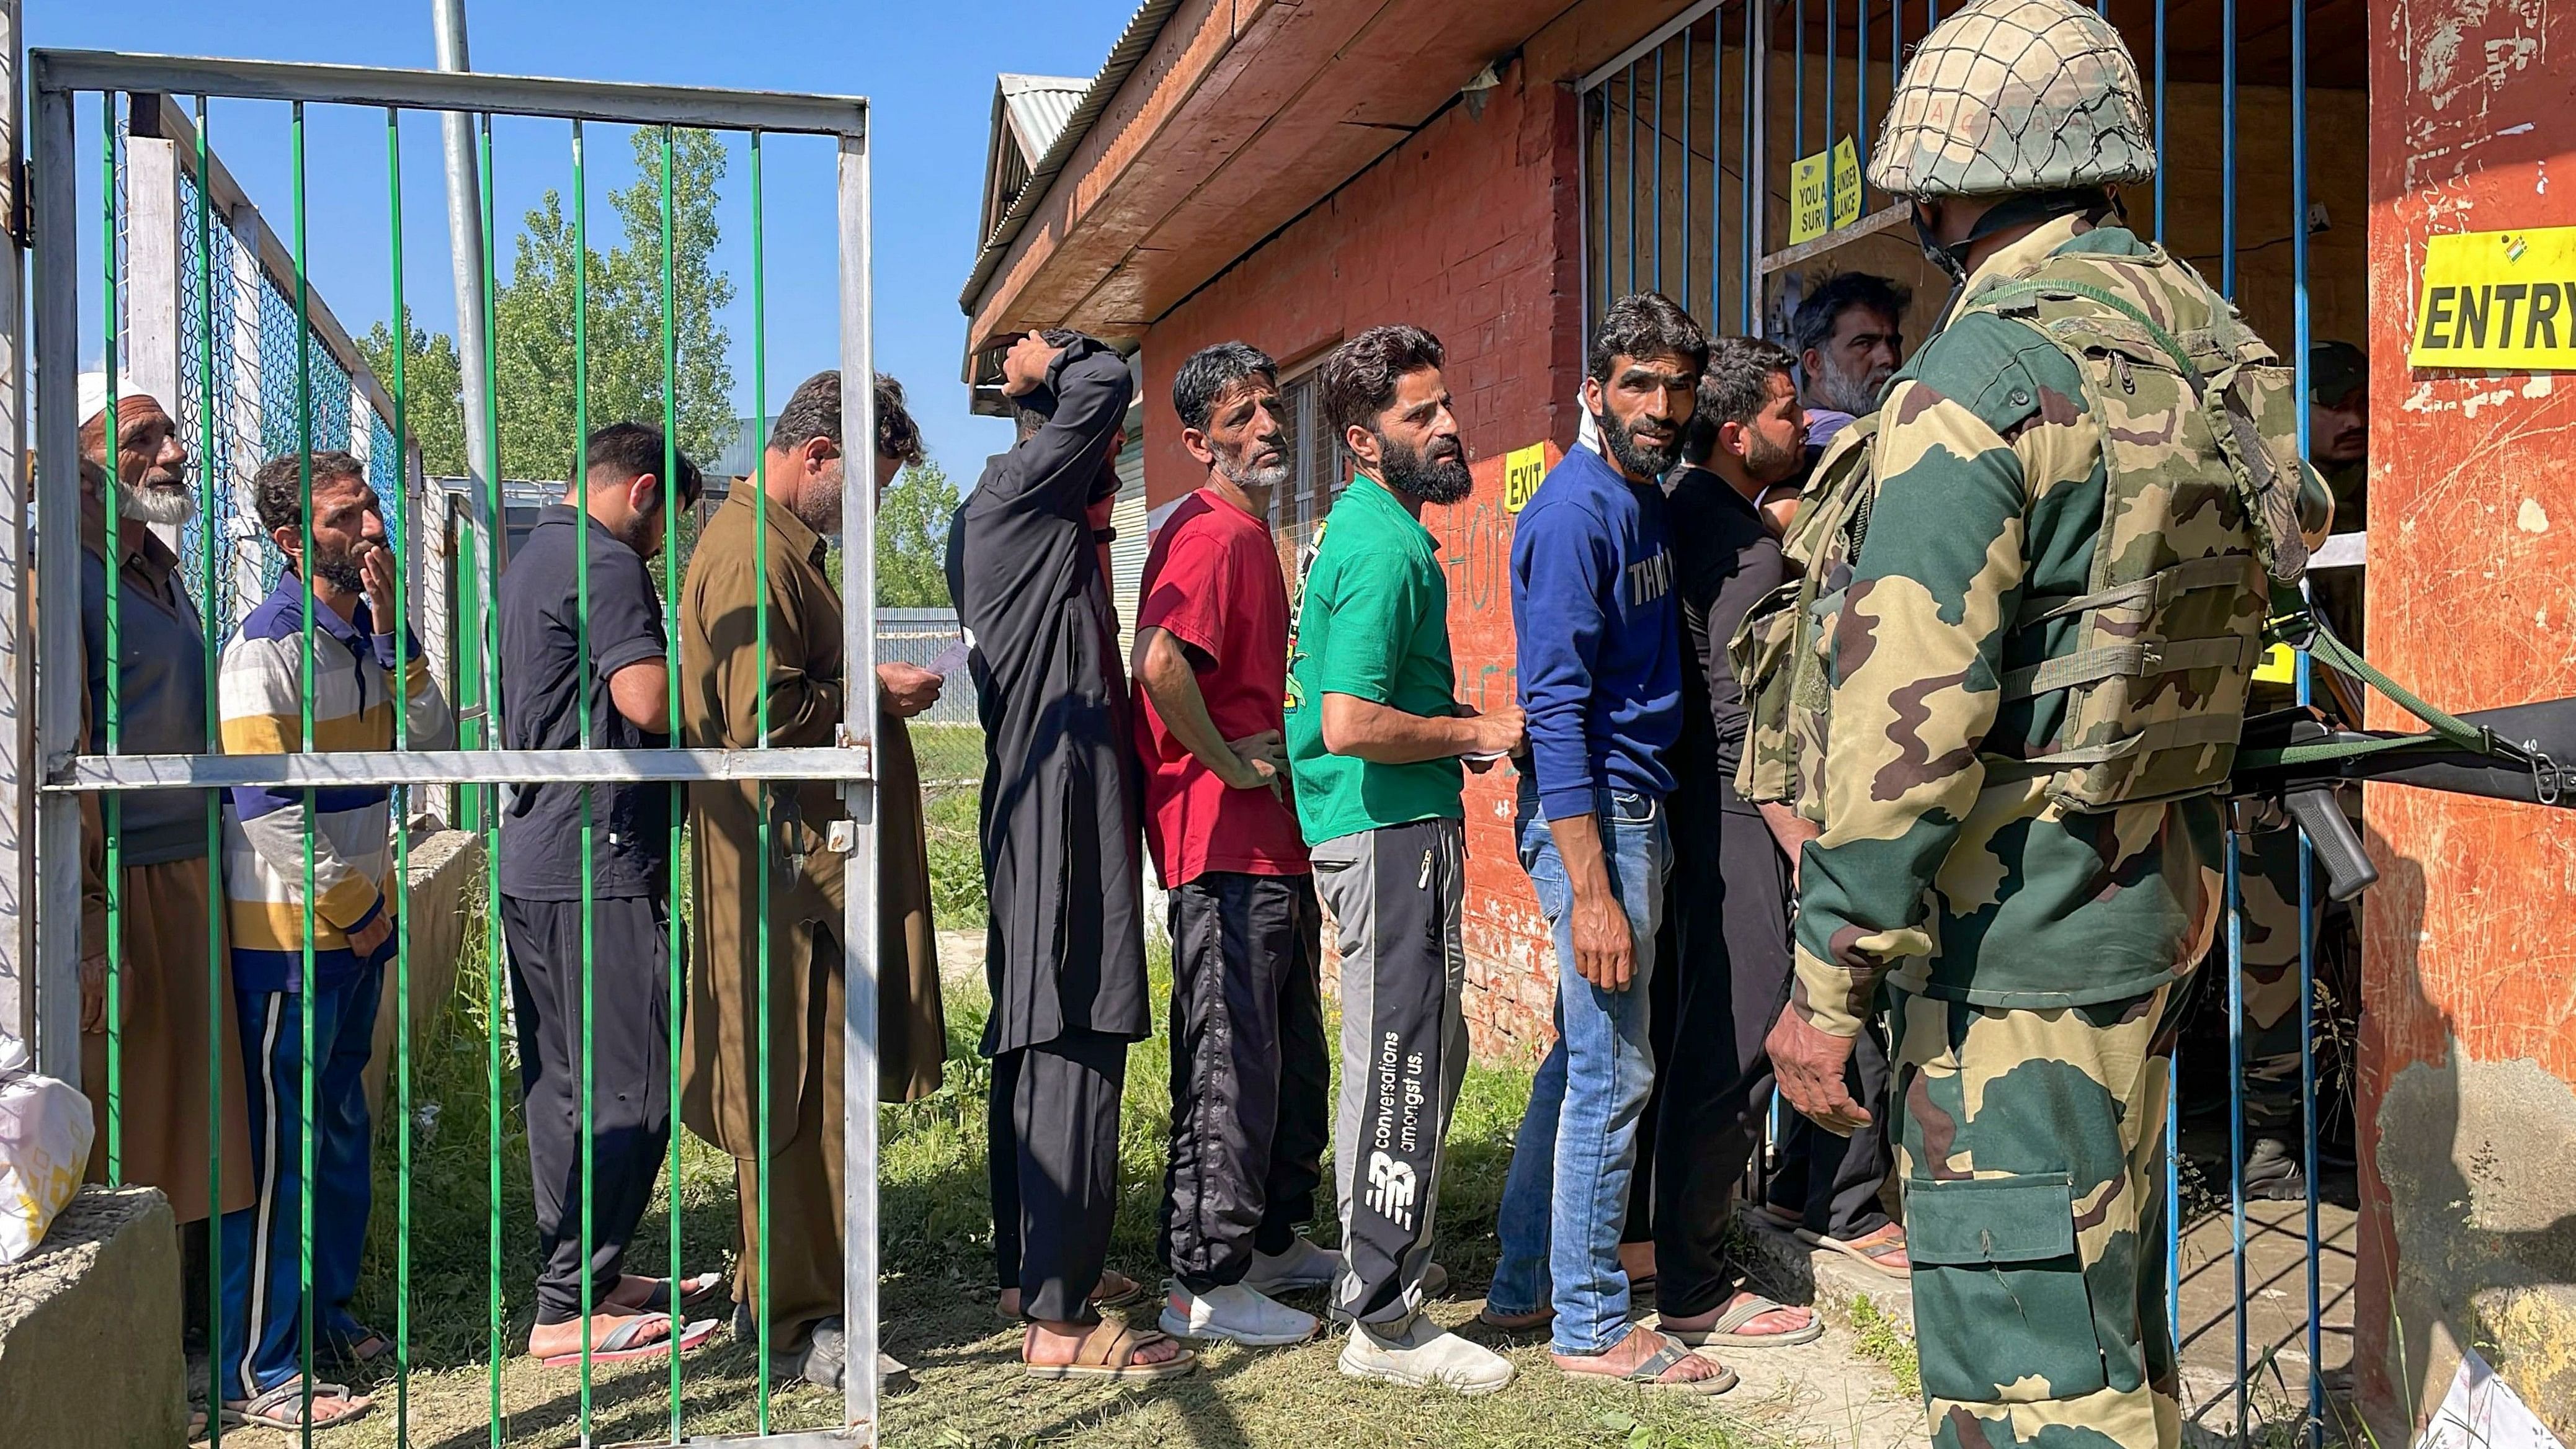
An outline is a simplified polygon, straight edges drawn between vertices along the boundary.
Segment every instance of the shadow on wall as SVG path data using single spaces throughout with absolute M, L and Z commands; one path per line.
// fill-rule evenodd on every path
M 2365 1171 L 2375 1173 L 2387 1208 L 2378 1248 L 2395 1250 L 2396 1273 L 2387 1304 L 2358 1304 L 2360 1318 L 2385 1315 L 2386 1369 L 2410 1426 L 2440 1400 L 2464 1346 L 2478 1350 L 2562 1438 L 2576 1438 L 2576 1089 L 2527 1058 L 2488 1063 L 2466 1057 L 2445 1013 L 2424 990 L 2424 863 L 2400 857 L 2372 831 L 2384 880 L 2366 899 L 2366 911 L 2387 914 L 2370 934 L 2390 952 L 2389 969 L 2377 974 L 2372 985 L 2409 994 L 2403 1000 L 2365 1001 L 2366 1015 L 2378 1015 L 2382 1062 L 2388 1035 L 2410 1023 L 2439 1024 L 2441 1059 L 2410 1061 L 2381 1084 L 2372 1132 L 2365 1133 Z M 2508 959 L 2483 964 L 2471 975 L 2487 981 L 2516 968 Z

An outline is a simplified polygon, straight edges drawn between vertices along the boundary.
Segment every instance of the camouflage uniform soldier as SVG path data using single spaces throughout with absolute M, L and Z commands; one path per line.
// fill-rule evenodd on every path
M 2071 0 L 1980 0 L 1936 27 L 1908 66 L 1872 162 L 1871 182 L 1912 202 L 1926 250 L 1962 283 L 1944 325 L 1897 377 L 1864 434 L 1877 484 L 1829 633 L 1829 732 L 1814 774 L 1824 832 L 1803 853 L 1795 985 L 1769 1047 L 1791 1103 L 1837 1131 L 1866 1119 L 1842 1087 L 1851 1040 L 1889 985 L 1898 1130 L 1923 1381 L 1936 1446 L 2138 1449 L 2181 1442 L 2162 1262 L 2169 1011 L 2219 923 L 2223 821 L 2217 796 L 2240 722 L 2270 575 L 2296 577 L 2302 473 L 2277 450 L 2293 400 L 2253 419 L 2271 478 L 2248 495 L 2229 465 L 2247 450 L 2201 382 L 2251 368 L 2286 392 L 2287 371 L 2192 269 L 2121 227 L 2112 188 L 2152 178 L 2153 152 L 2134 62 L 2109 24 Z M 2141 534 L 2122 520 L 2131 508 L 2161 520 Z M 2121 638 L 2161 634 L 2143 653 Z

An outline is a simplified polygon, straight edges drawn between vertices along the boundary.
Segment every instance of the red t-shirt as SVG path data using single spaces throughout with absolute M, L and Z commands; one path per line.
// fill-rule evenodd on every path
M 1288 642 L 1288 598 L 1275 544 L 1265 523 L 1213 491 L 1202 489 L 1178 503 L 1153 542 L 1141 576 L 1136 630 L 1158 627 L 1188 646 L 1210 721 L 1227 741 L 1283 728 Z M 1171 889 L 1210 871 L 1297 876 L 1311 869 L 1292 805 L 1264 789 L 1232 790 L 1188 750 L 1159 717 L 1141 685 L 1137 686 L 1136 737 L 1146 771 L 1145 832 L 1160 878 Z

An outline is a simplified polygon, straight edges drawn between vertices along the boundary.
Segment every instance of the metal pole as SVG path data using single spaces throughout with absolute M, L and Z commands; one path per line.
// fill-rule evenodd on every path
M 34 652 L 27 585 L 31 543 L 28 474 L 25 467 L 24 254 L 13 227 L 0 227 L 0 919 L 0 1036 L 33 1042 L 35 1030 L 34 840 L 37 796 L 34 745 Z M 0 216 L 15 216 L 19 210 L 21 75 L 21 0 L 0 0 Z
M 496 485 L 477 471 L 497 455 L 490 437 L 488 352 L 484 335 L 482 279 L 486 262 L 472 115 L 449 110 L 441 115 L 453 281 L 456 298 L 458 352 L 462 375 L 467 468 L 474 484 L 468 495 L 480 500 Z M 437 69 L 462 73 L 470 70 L 464 0 L 431 0 Z M 488 547 L 506 549 L 506 530 L 487 519 Z
M 38 193 L 33 211 L 37 232 L 33 275 L 39 456 L 59 461 L 39 474 L 35 491 L 40 523 L 79 518 L 77 384 L 78 363 L 77 194 L 73 99 L 69 92 L 38 90 L 30 170 Z M 57 864 L 37 879 L 36 1066 L 60 1080 L 81 1081 L 79 1013 L 80 904 L 79 857 L 82 833 L 76 796 L 49 792 L 40 803 L 36 859 Z M 82 658 L 79 530 L 59 524 L 35 530 L 38 645 L 43 657 L 59 661 Z M 56 677 L 35 696 L 37 735 L 25 778 L 30 787 L 78 749 L 82 703 L 80 685 Z
M 877 1358 L 879 1338 L 878 1133 L 878 784 L 873 778 L 843 785 L 854 837 L 845 860 L 845 1020 L 844 1024 L 845 1416 L 869 1446 L 879 1442 Z M 856 407 L 845 402 L 844 452 L 862 463 L 845 469 L 844 534 L 845 611 L 854 623 L 845 630 L 845 742 L 876 743 L 875 445 L 871 215 L 868 140 L 844 137 L 839 151 L 840 343 L 845 401 L 856 388 Z

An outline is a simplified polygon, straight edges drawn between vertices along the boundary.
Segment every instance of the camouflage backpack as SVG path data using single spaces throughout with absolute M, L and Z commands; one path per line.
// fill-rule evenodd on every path
M 2025 761 L 1987 755 L 1988 779 L 2041 773 L 2060 804 L 2085 811 L 2211 792 L 2228 780 L 2244 720 L 2247 688 L 2275 591 L 2293 585 L 2305 569 L 2294 374 L 2188 266 L 2157 251 L 2136 259 L 2060 255 L 1973 298 L 1964 311 L 1992 313 L 2037 331 L 2078 365 L 2087 410 L 2100 426 L 2107 489 L 2085 593 L 2021 598 L 2015 632 L 2077 616 L 2071 650 L 2004 674 L 2003 703 L 2062 692 L 2069 697 L 2050 751 Z M 1787 803 L 1820 824 L 1834 629 L 1865 535 L 1878 484 L 1878 418 L 1850 427 L 1818 463 L 1783 548 L 1800 575 L 1753 608 L 1729 646 L 1752 716 L 1737 785 L 1748 800 Z M 2178 333 L 2153 319 L 2157 312 L 2185 323 Z

